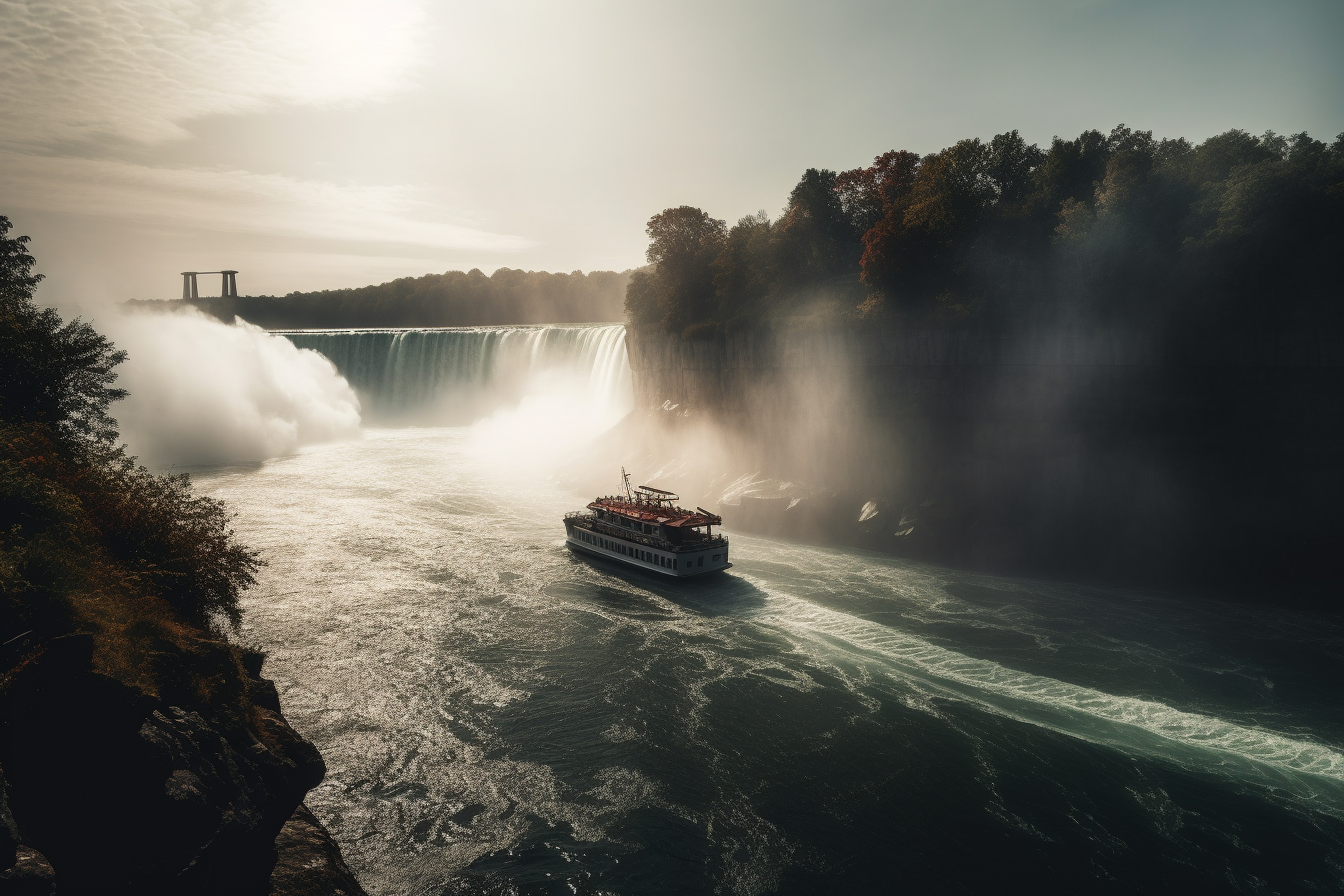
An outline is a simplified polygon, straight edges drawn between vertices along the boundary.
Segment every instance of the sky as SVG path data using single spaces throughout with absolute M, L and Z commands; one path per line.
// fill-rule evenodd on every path
M 0 0 L 0 210 L 25 234 L 46 278 L 38 298 L 76 312 L 131 298 L 178 298 L 183 270 L 237 269 L 240 292 L 256 295 L 354 286 L 451 269 L 621 270 L 644 264 L 646 219 L 668 206 L 692 204 L 730 222 L 761 209 L 775 215 L 805 168 L 858 168 L 889 148 L 931 153 L 960 139 L 1018 129 L 1031 143 L 1121 124 L 1196 141 L 1231 128 L 1333 137 L 1344 128 L 1344 4 L 1338 1 L 971 0 L 856 2 L 436 2 L 421 0 L 111 0 L 72 3 Z M 216 278 L 201 278 L 202 293 L 217 289 Z

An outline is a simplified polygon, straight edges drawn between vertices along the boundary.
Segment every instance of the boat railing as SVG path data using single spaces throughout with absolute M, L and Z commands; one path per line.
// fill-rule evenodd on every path
M 728 540 L 722 534 L 701 538 L 691 538 L 679 543 L 674 543 L 664 539 L 632 531 L 600 521 L 592 514 L 581 511 L 567 512 L 563 518 L 567 521 L 573 520 L 587 523 L 585 527 L 623 541 L 640 544 L 674 552 L 682 552 L 726 545 Z

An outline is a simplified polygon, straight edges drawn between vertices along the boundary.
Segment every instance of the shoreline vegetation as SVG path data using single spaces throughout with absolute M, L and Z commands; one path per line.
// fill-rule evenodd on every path
M 620 321 L 630 272 L 603 271 L 559 273 L 501 268 L 488 276 L 478 269 L 402 278 L 379 285 L 273 296 L 206 297 L 189 300 L 130 300 L 125 305 L 134 310 L 172 310 L 189 304 L 225 322 L 232 323 L 235 315 L 266 329 L 327 329 L 405 327 L 453 327 Z
M 1329 145 L 1303 133 L 1287 136 L 1231 130 L 1196 144 L 1118 125 L 1107 134 L 1092 129 L 1069 141 L 1056 137 L 1047 149 L 1027 144 L 1015 130 L 984 141 L 974 137 L 927 156 L 894 149 L 875 158 L 872 166 L 841 172 L 808 168 L 777 219 L 760 212 L 730 226 L 696 207 L 669 208 L 649 219 L 648 268 L 633 272 L 625 301 L 630 323 L 691 337 L 790 316 L 824 317 L 863 325 L 878 320 L 908 325 L 1010 329 L 1063 323 L 1148 326 L 1309 326 L 1343 321 L 1336 256 L 1344 241 L 1344 133 Z
M 350 895 L 362 893 L 322 827 L 302 807 L 302 798 L 326 773 L 319 751 L 285 722 L 274 685 L 261 675 L 264 656 L 230 641 L 241 619 L 240 594 L 252 585 L 263 560 L 235 538 L 225 505 L 193 492 L 187 475 L 156 476 L 124 453 L 110 409 L 125 393 L 113 385 L 124 354 L 88 324 L 37 306 L 27 237 L 9 238 L 10 220 L 0 215 L 0 608 L 0 886 L 35 893 L 286 893 L 331 892 L 338 883 Z

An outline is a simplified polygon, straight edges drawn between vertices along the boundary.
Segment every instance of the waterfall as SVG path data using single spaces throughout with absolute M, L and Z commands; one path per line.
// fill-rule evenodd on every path
M 567 399 L 623 413 L 632 405 L 631 375 L 625 349 L 625 328 L 621 325 L 548 325 L 500 327 L 275 331 L 301 348 L 315 350 L 328 358 L 359 394 L 366 418 L 462 423 L 483 416 L 500 406 L 516 402 L 541 388 L 564 389 Z

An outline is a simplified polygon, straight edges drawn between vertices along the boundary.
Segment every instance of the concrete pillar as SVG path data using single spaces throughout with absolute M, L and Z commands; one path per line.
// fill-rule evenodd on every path
M 193 272 L 189 274 L 190 280 L 190 291 L 192 299 L 198 299 L 199 297 L 197 277 L 197 273 Z
M 191 297 L 191 291 L 190 287 L 191 277 L 192 276 L 190 272 L 182 272 L 183 280 L 182 300 L 187 302 Z

